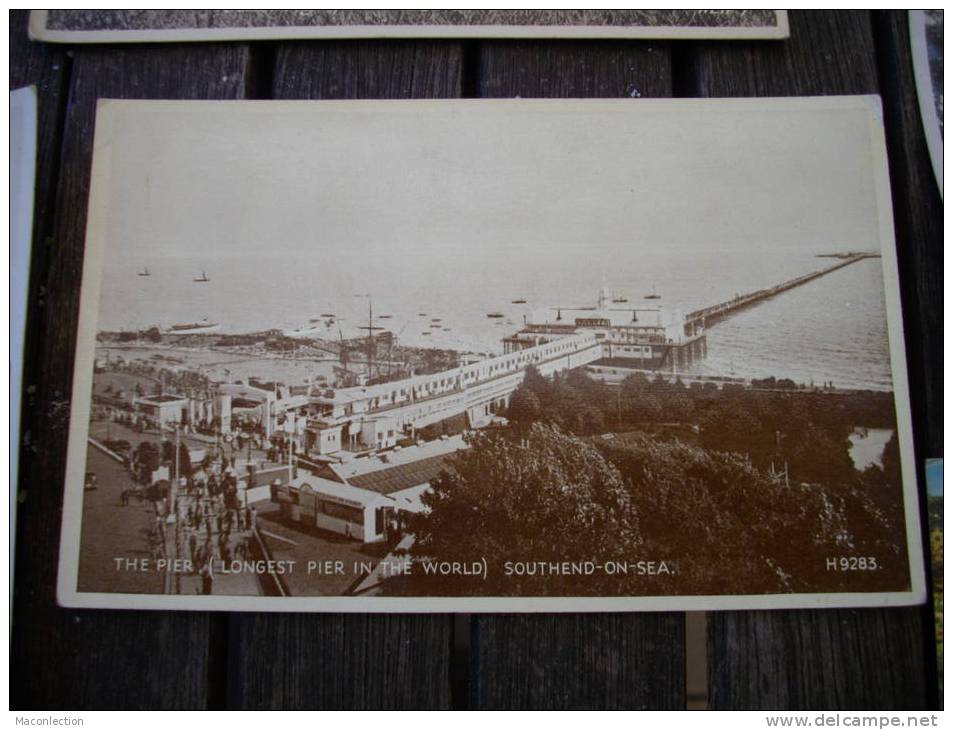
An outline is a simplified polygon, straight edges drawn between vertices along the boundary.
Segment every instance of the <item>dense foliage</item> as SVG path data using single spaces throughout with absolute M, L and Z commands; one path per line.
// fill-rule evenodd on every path
M 566 432 L 582 435 L 643 430 L 658 433 L 675 433 L 683 440 L 707 449 L 743 454 L 758 468 L 781 467 L 785 462 L 801 481 L 828 481 L 852 478 L 854 469 L 849 453 L 848 437 L 853 427 L 894 428 L 895 420 L 892 394 L 872 391 L 833 392 L 784 388 L 726 385 L 720 389 L 713 384 L 684 384 L 638 374 L 627 377 L 620 385 L 608 385 L 592 380 L 581 369 L 547 379 L 531 369 L 520 389 L 514 394 L 508 415 L 517 429 L 539 420 L 559 425 Z M 768 379 L 761 384 L 777 385 Z
M 503 560 L 525 561 L 608 560 L 622 553 L 638 553 L 642 540 L 637 513 L 632 504 L 630 491 L 618 470 L 607 461 L 592 444 L 564 434 L 553 426 L 533 425 L 520 439 L 501 431 L 472 434 L 470 448 L 457 453 L 451 471 L 444 472 L 432 483 L 433 491 L 423 497 L 431 512 L 411 517 L 406 527 L 417 536 L 412 551 L 418 557 L 468 563 L 485 557 L 489 565 L 488 579 L 461 580 L 455 575 L 443 581 L 432 580 L 427 584 L 433 592 L 502 594 L 545 593 L 564 595 L 577 589 L 576 584 L 556 577 L 542 582 L 515 578 L 503 579 L 500 572 Z M 582 588 L 586 592 L 619 592 L 619 583 L 598 578 Z
M 509 404 L 509 428 L 472 435 L 471 448 L 459 453 L 425 498 L 431 512 L 412 517 L 407 527 L 417 538 L 410 552 L 420 560 L 466 563 L 486 558 L 488 576 L 414 579 L 413 590 L 436 594 L 539 595 L 694 594 L 901 590 L 907 587 L 899 455 L 895 436 L 887 445 L 881 466 L 857 472 L 849 455 L 847 436 L 854 425 L 894 427 L 890 394 L 813 392 L 794 389 L 688 388 L 680 384 L 632 376 L 620 386 L 605 386 L 576 371 L 550 380 L 531 370 Z M 611 561 L 665 563 L 671 572 L 634 575 L 505 575 L 506 562 Z M 877 569 L 843 569 L 840 558 L 875 558 Z

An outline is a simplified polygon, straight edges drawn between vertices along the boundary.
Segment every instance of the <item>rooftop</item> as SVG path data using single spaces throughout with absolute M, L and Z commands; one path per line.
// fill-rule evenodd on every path
M 164 394 L 160 395 L 143 396 L 136 399 L 138 403 L 155 404 L 165 404 L 174 402 L 187 400 L 185 396 L 168 394 Z
M 357 459 L 345 463 L 328 465 L 330 469 L 339 477 L 352 486 L 380 494 L 389 494 L 431 482 L 439 473 L 447 468 L 447 461 L 455 452 L 466 447 L 462 437 L 458 435 L 399 450 L 390 451 L 383 455 Z
M 529 327 L 533 325 L 574 325 L 577 319 L 590 320 L 607 319 L 612 327 L 664 327 L 684 320 L 680 312 L 663 309 L 657 305 L 649 305 L 633 304 L 632 306 L 606 309 L 560 308 L 553 307 L 536 310 L 528 323 Z
M 369 490 L 308 474 L 300 476 L 288 483 L 289 487 L 300 489 L 306 485 L 310 487 L 312 491 L 364 506 L 369 504 L 373 504 L 382 500 L 387 500 L 387 497 L 380 493 L 373 493 L 375 490 Z
M 431 457 L 407 464 L 402 464 L 349 478 L 349 482 L 352 486 L 381 494 L 389 495 L 396 492 L 429 483 L 443 471 L 447 469 L 446 463 L 452 454 Z
M 377 455 L 364 458 L 359 458 L 339 464 L 332 465 L 336 473 L 344 479 L 352 483 L 354 477 L 377 471 L 388 470 L 396 466 L 406 465 L 434 457 L 445 457 L 466 446 L 462 434 L 444 439 L 437 439 L 417 445 L 389 451 Z

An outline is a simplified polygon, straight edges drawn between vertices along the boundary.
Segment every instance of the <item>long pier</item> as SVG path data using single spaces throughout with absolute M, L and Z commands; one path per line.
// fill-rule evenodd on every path
M 382 427 L 389 430 L 406 431 L 407 427 L 422 428 L 465 412 L 473 428 L 488 423 L 494 413 L 508 404 L 510 397 L 523 381 L 527 367 L 533 366 L 543 375 L 585 366 L 604 358 L 612 344 L 602 332 L 582 330 L 484 360 L 435 373 L 416 375 L 378 384 L 337 389 L 325 402 L 329 410 L 318 419 L 318 429 L 339 428 L 386 418 L 392 422 Z M 704 335 L 688 331 L 698 324 L 707 325 L 730 314 L 863 259 L 878 256 L 872 253 L 839 254 L 837 263 L 768 288 L 738 296 L 733 299 L 689 313 L 686 318 L 686 332 L 689 344 L 704 340 Z M 670 342 L 653 342 L 650 347 L 675 346 Z
M 740 310 L 826 275 L 863 259 L 880 257 L 879 253 L 852 253 L 841 258 L 837 263 L 823 269 L 800 276 L 772 287 L 737 296 L 730 300 L 693 311 L 686 315 L 686 327 L 694 329 L 698 325 L 706 327 Z

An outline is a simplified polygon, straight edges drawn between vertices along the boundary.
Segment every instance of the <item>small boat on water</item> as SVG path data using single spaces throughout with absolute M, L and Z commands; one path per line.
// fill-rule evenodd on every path
M 335 317 L 335 313 L 323 313 L 319 316 L 329 318 L 333 318 Z
M 421 334 L 425 336 L 428 336 L 432 334 L 430 331 L 425 331 L 421 333 Z
M 388 314 L 379 314 L 381 315 L 377 315 L 379 319 L 388 319 L 392 318 L 392 315 Z
M 144 269 L 137 274 L 138 276 L 147 277 L 151 276 L 151 274 L 149 271 L 148 267 L 144 267 Z
M 422 317 L 426 317 L 427 315 L 427 313 L 418 313 L 418 316 Z
M 286 337 L 297 338 L 304 338 L 317 337 L 323 334 L 319 329 L 319 324 L 310 324 L 298 328 L 282 330 L 282 335 Z
M 432 318 L 431 321 L 434 322 L 440 322 L 443 320 L 440 318 Z
M 505 315 L 501 313 L 497 312 L 490 312 L 492 313 L 487 313 L 487 318 L 498 319 L 502 319 Z
M 167 331 L 168 334 L 192 334 L 213 331 L 219 327 L 218 323 L 209 322 L 206 317 L 200 322 L 172 324 Z
M 628 303 L 628 298 L 624 297 L 617 297 L 612 299 L 613 304 L 614 303 Z
M 515 299 L 510 303 L 515 304 L 526 304 L 527 300 L 523 298 L 517 298 L 519 299 Z
M 193 282 L 210 282 L 211 280 L 203 269 L 201 276 L 193 278 Z
M 653 285 L 652 292 L 644 296 L 644 299 L 651 300 L 656 300 L 662 297 L 656 291 L 655 285 Z

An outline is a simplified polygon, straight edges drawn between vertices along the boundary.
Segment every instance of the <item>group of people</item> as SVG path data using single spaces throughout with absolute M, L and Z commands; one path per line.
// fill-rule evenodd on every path
M 175 493 L 155 502 L 155 527 L 152 533 L 154 557 L 189 557 L 193 574 L 201 577 L 203 594 L 211 594 L 213 586 L 216 560 L 226 564 L 234 560 L 242 560 L 247 558 L 257 525 L 257 513 L 254 506 L 242 506 L 238 497 L 238 482 L 233 469 L 229 467 L 220 475 L 200 472 L 193 476 L 180 478 Z

